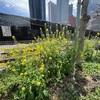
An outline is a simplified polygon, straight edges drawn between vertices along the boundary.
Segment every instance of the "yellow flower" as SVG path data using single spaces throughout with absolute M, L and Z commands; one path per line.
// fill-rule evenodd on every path
M 58 29 L 55 31 L 58 32 Z
M 24 65 L 27 61 L 25 58 L 22 62 L 22 65 Z
M 47 72 L 50 73 L 50 71 Z
M 0 63 L 0 67 L 5 65 L 4 64 L 4 63 Z
M 17 70 L 14 68 L 11 70 L 14 72 Z
M 21 44 L 22 47 L 25 47 L 27 45 L 25 44 Z
M 20 51 L 18 50 L 14 50 L 18 53 Z
M 67 42 L 67 39 L 65 38 L 64 37 L 63 42 Z
M 20 76 L 23 76 L 24 74 L 25 73 L 20 73 Z
M 46 52 L 44 52 L 44 55 L 46 55 Z
M 35 60 L 38 61 L 39 61 L 39 57 L 36 57 Z
M 49 48 L 45 51 L 50 52 Z
M 44 77 L 44 74 L 42 74 L 42 77 Z
M 48 31 L 48 28 L 46 28 L 46 31 Z
M 20 57 L 21 56 L 17 56 L 18 60 Z
M 52 43 L 55 43 L 56 41 L 56 39 L 52 39 Z
M 49 57 L 49 60 L 52 60 L 52 57 Z
M 99 35 L 100 33 L 98 31 L 97 35 Z
M 58 55 L 59 51 L 59 50 L 55 50 L 55 51 Z
M 74 36 L 74 34 L 71 35 Z
M 44 64 L 42 63 L 41 67 L 44 67 Z
M 12 36 L 12 39 L 15 39 L 15 36 Z
M 26 56 L 22 56 L 23 59 L 26 59 Z
M 26 75 L 29 73 L 25 72 L 22 74 Z
M 9 64 L 9 61 L 7 61 L 7 64 Z
M 11 68 L 10 64 L 9 66 L 8 64 L 7 69 Z
M 20 89 L 23 91 L 25 91 L 26 88 L 24 86 Z
M 28 65 L 32 66 L 32 63 L 31 63 Z
M 40 69 L 38 70 L 43 71 L 44 69 L 44 67 L 40 67 Z
M 44 70 L 44 64 L 42 64 L 39 70 L 42 71 Z
M 41 85 L 41 82 L 37 82 L 36 85 L 39 86 Z
M 34 82 L 36 81 L 32 80 L 32 84 L 34 84 Z

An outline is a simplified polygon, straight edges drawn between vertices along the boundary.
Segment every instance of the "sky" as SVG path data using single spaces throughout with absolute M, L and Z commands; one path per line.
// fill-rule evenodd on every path
M 29 7 L 28 0 L 0 0 L 0 12 L 4 13 L 17 15 L 27 17 L 29 17 Z M 76 10 L 77 0 L 70 0 L 70 4 L 71 2 L 74 6 L 73 13 L 74 16 L 76 16 Z M 48 21 L 48 2 L 51 1 L 56 4 L 56 0 L 46 0 L 46 18 Z
M 4 13 L 17 15 L 27 17 L 29 17 L 29 7 L 28 0 L 0 0 L 0 12 Z M 56 0 L 46 0 L 46 18 L 48 21 L 48 2 L 51 1 L 56 4 Z M 71 2 L 74 6 L 73 15 L 77 16 L 76 15 L 76 8 L 77 0 L 70 0 L 70 4 Z
M 4 13 L 17 15 L 27 17 L 29 17 L 29 7 L 28 0 L 0 0 L 0 12 Z M 71 5 L 72 2 L 73 6 L 73 15 L 76 16 L 77 10 L 76 11 L 77 7 L 77 0 L 69 0 Z M 48 21 L 48 2 L 51 1 L 56 4 L 56 0 L 46 0 L 46 18 Z

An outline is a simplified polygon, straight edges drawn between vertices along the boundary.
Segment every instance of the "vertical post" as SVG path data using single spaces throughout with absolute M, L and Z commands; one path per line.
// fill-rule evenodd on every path
M 77 14 L 76 21 L 76 25 L 75 38 L 75 48 L 77 46 L 79 33 L 80 24 L 80 20 L 81 8 L 81 0 L 78 0 L 77 5 Z
M 76 30 L 75 37 L 75 41 L 76 43 L 79 33 L 80 21 L 80 16 L 81 12 L 80 14 L 81 10 L 81 0 L 78 0 L 77 5 L 77 11 L 76 24 Z

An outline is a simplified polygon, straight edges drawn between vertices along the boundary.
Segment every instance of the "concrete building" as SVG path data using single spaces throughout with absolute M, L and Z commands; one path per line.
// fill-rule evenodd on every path
M 29 0 L 29 4 L 30 14 L 31 19 L 32 18 L 44 20 L 46 19 L 45 12 L 45 0 Z
M 57 22 L 59 22 L 63 24 L 67 24 L 69 19 L 69 0 L 57 0 Z
M 50 1 L 49 3 L 48 1 L 48 9 L 49 21 L 52 22 L 56 22 L 57 20 L 57 5 Z

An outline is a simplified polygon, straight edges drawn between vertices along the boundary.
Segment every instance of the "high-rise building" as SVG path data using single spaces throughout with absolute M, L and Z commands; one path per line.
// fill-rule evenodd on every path
M 50 1 L 49 3 L 48 1 L 48 9 L 49 21 L 52 22 L 56 22 L 57 20 L 56 15 L 57 17 L 57 5 Z
M 64 23 L 62 24 L 67 24 L 69 19 L 69 0 L 57 0 L 57 22 Z
M 70 4 L 69 7 L 69 17 L 73 15 L 73 4 Z
M 46 19 L 45 16 L 45 0 L 29 0 L 29 5 L 30 13 L 30 17 L 33 18 L 44 20 Z
M 88 23 L 87 25 L 87 29 L 96 31 L 100 31 L 100 20 L 99 16 L 96 15 L 100 15 L 100 5 L 99 7 L 100 3 L 100 0 L 89 0 L 88 10 L 88 14 L 92 17 L 91 18 Z
M 93 12 L 98 11 L 100 12 L 100 9 L 97 8 L 100 8 L 100 6 L 97 5 L 100 5 L 100 0 L 89 0 L 88 11 L 89 14 L 91 14 L 91 12 L 95 11 Z

